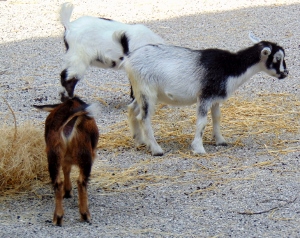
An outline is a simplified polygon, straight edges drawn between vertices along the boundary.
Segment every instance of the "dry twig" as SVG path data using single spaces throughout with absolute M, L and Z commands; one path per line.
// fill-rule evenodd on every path
M 286 202 L 285 204 L 276 206 L 269 209 L 257 212 L 248 211 L 242 212 L 237 212 L 238 214 L 245 215 L 257 215 L 267 213 L 272 211 L 277 210 L 286 206 L 290 204 L 295 202 L 297 198 L 297 197 L 294 199 Z

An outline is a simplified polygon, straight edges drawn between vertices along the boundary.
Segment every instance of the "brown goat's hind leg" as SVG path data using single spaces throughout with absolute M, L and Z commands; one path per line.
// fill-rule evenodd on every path
M 59 161 L 60 161 L 60 157 L 55 151 L 50 149 L 47 153 L 48 163 L 48 168 L 52 184 L 53 184 L 54 191 L 55 197 L 55 209 L 53 217 L 53 221 L 54 225 L 62 226 L 64 212 L 63 209 L 63 183 L 61 180 L 59 172 L 61 167 Z
M 63 182 L 58 179 L 54 186 L 55 196 L 55 209 L 53 219 L 53 224 L 56 225 L 60 226 L 62 225 L 64 212 L 63 207 Z
M 71 198 L 73 196 L 71 180 L 70 181 L 71 164 L 65 164 L 67 165 L 63 165 L 64 181 L 64 196 L 62 197 L 67 198 Z
M 86 151 L 83 151 L 78 154 L 80 171 L 79 177 L 77 182 L 78 186 L 79 207 L 79 211 L 81 215 L 81 220 L 84 221 L 90 222 L 91 218 L 90 213 L 88 207 L 88 198 L 87 189 L 88 181 L 90 174 L 93 162 L 91 153 L 90 153 Z
M 79 177 L 79 180 L 77 181 L 78 187 L 79 205 L 79 211 L 81 216 L 81 220 L 84 221 L 90 222 L 91 220 L 90 212 L 89 211 L 88 206 L 88 202 L 87 185 L 87 180 L 82 178 L 81 174 Z

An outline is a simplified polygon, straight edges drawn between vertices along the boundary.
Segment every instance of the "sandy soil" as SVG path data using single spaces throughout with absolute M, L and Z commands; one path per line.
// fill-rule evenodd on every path
M 238 146 L 236 137 L 228 138 L 229 144 L 227 148 L 213 146 L 210 140 L 205 146 L 208 156 L 194 156 L 189 153 L 188 140 L 183 146 L 177 141 L 158 140 L 167 153 L 163 157 L 154 158 L 144 148 L 136 149 L 131 141 L 126 122 L 126 105 L 130 102 L 128 81 L 124 72 L 91 68 L 86 75 L 85 80 L 79 83 L 76 91 L 86 102 L 102 101 L 102 117 L 97 120 L 101 134 L 105 135 L 118 127 L 122 128 L 132 147 L 117 146 L 113 149 L 99 148 L 99 158 L 95 163 L 89 189 L 90 209 L 92 216 L 92 224 L 80 223 L 77 205 L 77 188 L 74 188 L 74 198 L 65 201 L 65 218 L 63 227 L 54 227 L 51 223 L 53 208 L 53 193 L 50 185 L 30 191 L 19 197 L 0 202 L 0 237 L 7 237 L 189 237 L 300 237 L 300 221 L 299 122 L 299 116 L 291 127 L 298 128 L 298 133 L 278 135 L 284 144 L 280 151 L 270 143 L 275 135 L 270 131 L 244 137 Z M 259 98 L 266 94 L 283 95 L 293 95 L 299 100 L 300 1 L 276 0 L 256 1 L 198 1 L 194 0 L 170 1 L 142 1 L 103 0 L 99 1 L 73 1 L 75 7 L 73 19 L 86 15 L 105 17 L 129 23 L 143 23 L 164 38 L 168 43 L 193 48 L 217 47 L 235 51 L 252 44 L 248 38 L 248 32 L 252 31 L 262 39 L 277 42 L 286 49 L 286 61 L 291 74 L 287 79 L 279 81 L 262 74 L 256 75 L 233 96 L 242 100 Z M 63 1 L 14 0 L 0 2 L 0 94 L 11 104 L 20 127 L 24 121 L 31 121 L 42 128 L 46 115 L 31 108 L 31 104 L 58 103 L 59 78 L 65 49 L 62 38 L 63 29 L 58 19 L 58 10 Z M 6 104 L 0 99 L 0 117 L 3 124 L 12 124 L 12 118 Z M 173 109 L 175 126 L 177 113 L 190 113 L 187 108 Z M 104 180 L 109 172 L 111 184 Z M 249 107 L 249 118 L 253 113 Z M 299 103 L 295 111 L 299 111 Z

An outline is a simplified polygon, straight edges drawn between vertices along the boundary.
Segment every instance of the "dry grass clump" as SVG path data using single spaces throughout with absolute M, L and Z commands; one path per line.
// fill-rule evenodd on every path
M 26 123 L 16 128 L 11 126 L 3 125 L 0 129 L 1 133 L 0 148 L 0 191 L 1 195 L 17 193 L 30 189 L 39 182 L 48 181 L 47 160 L 45 152 L 45 144 L 42 130 L 35 127 L 31 123 Z
M 235 98 L 224 105 L 224 121 L 222 117 L 225 127 L 223 130 L 226 137 L 231 136 L 242 139 L 245 138 L 250 137 L 264 148 L 270 153 L 274 152 L 284 154 L 300 150 L 299 146 L 293 147 L 294 144 L 300 141 L 299 137 L 300 129 L 300 103 L 298 95 L 284 94 L 263 94 L 252 100 L 242 100 L 239 98 Z

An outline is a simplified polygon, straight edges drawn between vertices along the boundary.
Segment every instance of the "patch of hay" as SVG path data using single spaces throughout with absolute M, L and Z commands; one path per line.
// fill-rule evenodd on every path
M 162 157 L 140 161 L 129 168 L 125 169 L 101 167 L 101 171 L 96 169 L 94 174 L 97 178 L 92 182 L 105 190 L 119 192 L 129 189 L 135 189 L 142 188 L 146 186 L 163 186 L 162 180 L 167 180 L 171 183 L 182 184 L 196 184 L 204 180 L 202 176 L 209 178 L 213 181 L 211 186 L 197 190 L 193 193 L 198 193 L 215 189 L 219 185 L 231 182 L 235 179 L 228 176 L 232 174 L 233 178 L 236 171 L 252 168 L 260 168 L 272 166 L 277 162 L 276 157 L 281 154 L 285 154 L 300 150 L 299 144 L 300 120 L 300 105 L 299 100 L 296 95 L 282 94 L 265 94 L 255 99 L 247 100 L 238 97 L 234 97 L 224 103 L 221 108 L 222 114 L 221 121 L 222 131 L 225 138 L 232 141 L 230 146 L 220 148 L 217 152 L 199 156 L 202 158 L 211 159 L 221 156 L 225 158 L 229 158 L 231 162 L 226 165 L 216 165 L 214 169 L 204 168 L 200 167 L 196 169 L 182 171 L 178 171 L 177 175 L 168 176 L 163 170 L 153 170 L 154 164 L 160 164 L 165 165 L 168 160 L 174 160 L 186 158 L 191 159 L 196 159 L 192 164 L 197 164 L 196 160 L 200 157 L 193 154 L 190 150 L 190 144 L 194 138 L 194 134 L 196 121 L 196 106 L 191 107 L 177 108 L 161 105 L 158 106 L 156 114 L 152 120 L 155 132 L 155 136 L 160 144 L 166 149 L 171 148 L 175 145 L 176 149 Z M 127 121 L 123 121 L 112 126 L 109 132 L 101 135 L 98 144 L 100 150 L 112 151 L 116 155 L 123 149 L 131 149 L 135 146 L 128 127 Z M 243 141 L 250 138 L 260 149 L 259 154 L 268 154 L 272 156 L 273 160 L 255 162 L 254 164 L 245 166 L 242 159 L 236 158 L 230 154 L 230 151 L 237 146 L 244 146 Z M 214 144 L 211 134 L 212 132 L 212 123 L 209 114 L 209 121 L 204 136 L 204 144 Z M 190 173 L 201 178 L 185 181 L 185 173 Z M 246 179 L 254 180 L 256 175 L 254 174 L 246 178 L 238 178 L 238 180 Z M 147 153 L 146 148 L 142 148 Z M 145 174 L 143 171 L 149 171 Z
M 252 100 L 247 100 L 237 97 L 233 97 L 224 103 L 221 108 L 222 113 L 221 122 L 222 132 L 225 138 L 235 140 L 234 145 L 243 145 L 243 139 L 250 137 L 263 148 L 270 153 L 287 153 L 299 150 L 299 146 L 292 145 L 300 141 L 299 136 L 292 140 L 288 140 L 282 139 L 288 135 L 298 135 L 300 131 L 300 104 L 299 100 L 295 95 L 285 94 L 264 94 L 259 97 Z M 196 106 L 180 108 L 169 107 L 164 105 L 159 105 L 155 115 L 152 120 L 155 133 L 158 143 L 163 143 L 176 142 L 179 146 L 178 154 L 188 157 L 192 155 L 190 152 L 190 144 L 194 137 L 196 118 Z M 134 144 L 129 131 L 127 121 L 123 121 L 112 126 L 110 132 L 100 136 L 98 147 L 102 149 L 115 151 L 119 148 L 132 148 Z M 213 144 L 212 133 L 212 124 L 210 115 L 208 115 L 208 123 L 204 135 L 204 144 Z M 221 153 L 229 149 L 225 147 Z
M 90 182 L 91 184 L 95 184 L 100 187 L 105 191 L 116 192 L 122 192 L 129 189 L 142 189 L 146 187 L 150 182 L 153 186 L 153 183 L 158 183 L 163 180 L 169 177 L 164 175 L 159 175 L 151 173 L 148 173 L 147 168 L 152 161 L 148 160 L 146 161 L 141 161 L 133 165 L 126 169 L 123 169 L 102 165 L 100 169 L 93 168 L 92 178 Z
M 25 123 L 17 128 L 17 132 L 15 127 L 3 126 L 0 129 L 1 133 L 0 150 L 0 193 L 2 195 L 12 194 L 28 190 L 37 185 L 38 183 L 48 181 L 47 160 L 45 152 L 45 146 L 43 132 L 40 128 L 38 129 L 30 123 Z
M 264 94 L 257 98 L 250 100 L 234 97 L 227 101 L 221 108 L 222 114 L 221 123 L 224 137 L 233 141 L 231 146 L 222 148 L 217 153 L 210 153 L 200 158 L 212 159 L 220 156 L 229 158 L 232 162 L 226 165 L 217 165 L 212 168 L 206 168 L 197 162 L 198 156 L 192 154 L 190 150 L 190 144 L 194 136 L 196 118 L 195 107 L 174 108 L 159 104 L 157 112 L 152 119 L 156 137 L 159 143 L 165 143 L 164 148 L 175 146 L 175 150 L 160 158 L 142 160 L 125 169 L 113 166 L 100 162 L 100 166 L 94 165 L 90 184 L 99 187 L 105 191 L 120 192 L 130 189 L 139 189 L 148 186 L 164 186 L 163 180 L 168 180 L 170 184 L 188 184 L 203 182 L 203 176 L 208 179 L 209 186 L 200 188 L 193 193 L 198 193 L 215 189 L 217 185 L 230 182 L 233 178 L 225 179 L 229 174 L 233 174 L 238 170 L 243 170 L 249 167 L 263 167 L 270 166 L 277 161 L 261 161 L 247 167 L 240 163 L 240 158 L 234 158 L 229 152 L 236 146 L 243 146 L 244 139 L 249 138 L 261 147 L 260 153 L 270 154 L 274 158 L 280 154 L 284 154 L 300 150 L 299 146 L 300 118 L 300 105 L 299 100 L 295 95 L 281 94 Z M 0 194 L 12 194 L 36 188 L 41 183 L 50 182 L 47 167 L 47 160 L 45 152 L 45 144 L 43 136 L 43 130 L 27 123 L 16 127 L 3 125 L 0 129 L 2 137 L 0 141 Z M 116 154 L 125 149 L 134 149 L 134 143 L 129 131 L 127 119 L 112 126 L 108 133 L 101 134 L 98 144 L 100 150 L 110 151 Z M 158 165 L 165 166 L 171 161 L 178 162 L 184 158 L 195 159 L 194 163 L 195 168 L 177 171 L 177 175 L 167 174 L 164 168 L 152 169 Z M 212 126 L 210 118 L 204 136 L 204 144 L 213 144 L 214 142 L 211 136 Z M 79 171 L 72 169 L 72 178 L 76 179 Z M 196 177 L 192 179 L 186 179 L 186 173 Z M 255 175 L 247 177 L 252 180 Z

